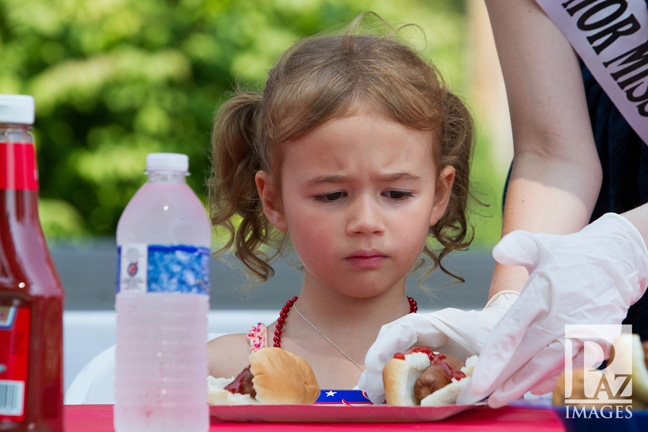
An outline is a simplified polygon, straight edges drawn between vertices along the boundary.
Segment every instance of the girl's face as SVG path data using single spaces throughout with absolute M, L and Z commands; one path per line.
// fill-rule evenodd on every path
M 291 241 L 305 269 L 306 275 L 305 283 L 315 284 L 341 294 L 358 298 L 368 298 L 395 288 L 404 290 L 406 276 L 417 261 L 425 245 L 429 226 L 434 225 L 445 213 L 454 177 L 454 168 L 448 167 L 436 172 L 432 149 L 432 133 L 413 129 L 370 111 L 358 111 L 349 116 L 331 120 L 298 139 L 283 144 L 280 200 L 267 171 L 257 173 L 257 184 L 267 217 L 278 228 L 289 233 Z

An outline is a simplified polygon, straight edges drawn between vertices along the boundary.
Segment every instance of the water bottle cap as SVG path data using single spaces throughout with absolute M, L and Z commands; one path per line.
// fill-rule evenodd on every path
M 187 155 L 175 153 L 151 153 L 147 155 L 146 167 L 147 165 L 147 171 L 166 170 L 187 172 L 189 163 Z
M 0 123 L 34 124 L 35 101 L 32 96 L 22 95 L 0 95 Z

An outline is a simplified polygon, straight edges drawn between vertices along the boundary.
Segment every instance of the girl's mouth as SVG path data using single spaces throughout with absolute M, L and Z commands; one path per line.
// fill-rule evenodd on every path
M 375 250 L 364 250 L 362 251 L 358 251 L 353 253 L 345 259 L 348 262 L 355 267 L 366 269 L 376 268 L 380 266 L 388 257 L 383 253 L 379 251 Z

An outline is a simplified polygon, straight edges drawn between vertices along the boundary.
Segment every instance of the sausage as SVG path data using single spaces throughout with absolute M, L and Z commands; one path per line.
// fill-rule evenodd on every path
M 247 368 L 243 369 L 241 373 L 229 384 L 224 389 L 232 393 L 249 394 L 252 398 L 256 398 L 256 392 L 254 389 L 252 381 L 253 377 L 249 365 Z
M 416 381 L 414 387 L 414 392 L 416 399 L 420 401 L 427 396 L 435 391 L 444 387 L 450 383 L 450 379 L 441 366 L 435 365 L 431 365 L 422 373 Z
M 415 397 L 420 401 L 427 396 L 444 387 L 450 383 L 452 378 L 461 378 L 466 376 L 459 370 L 464 366 L 462 361 L 455 357 L 441 354 L 431 358 L 431 364 L 419 377 L 415 383 L 414 388 Z

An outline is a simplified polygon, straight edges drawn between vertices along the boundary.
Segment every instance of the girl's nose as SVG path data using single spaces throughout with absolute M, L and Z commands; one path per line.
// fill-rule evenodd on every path
M 362 196 L 356 199 L 353 204 L 348 209 L 349 213 L 348 217 L 347 234 L 351 235 L 366 234 L 382 234 L 385 230 L 379 204 L 370 197 Z

